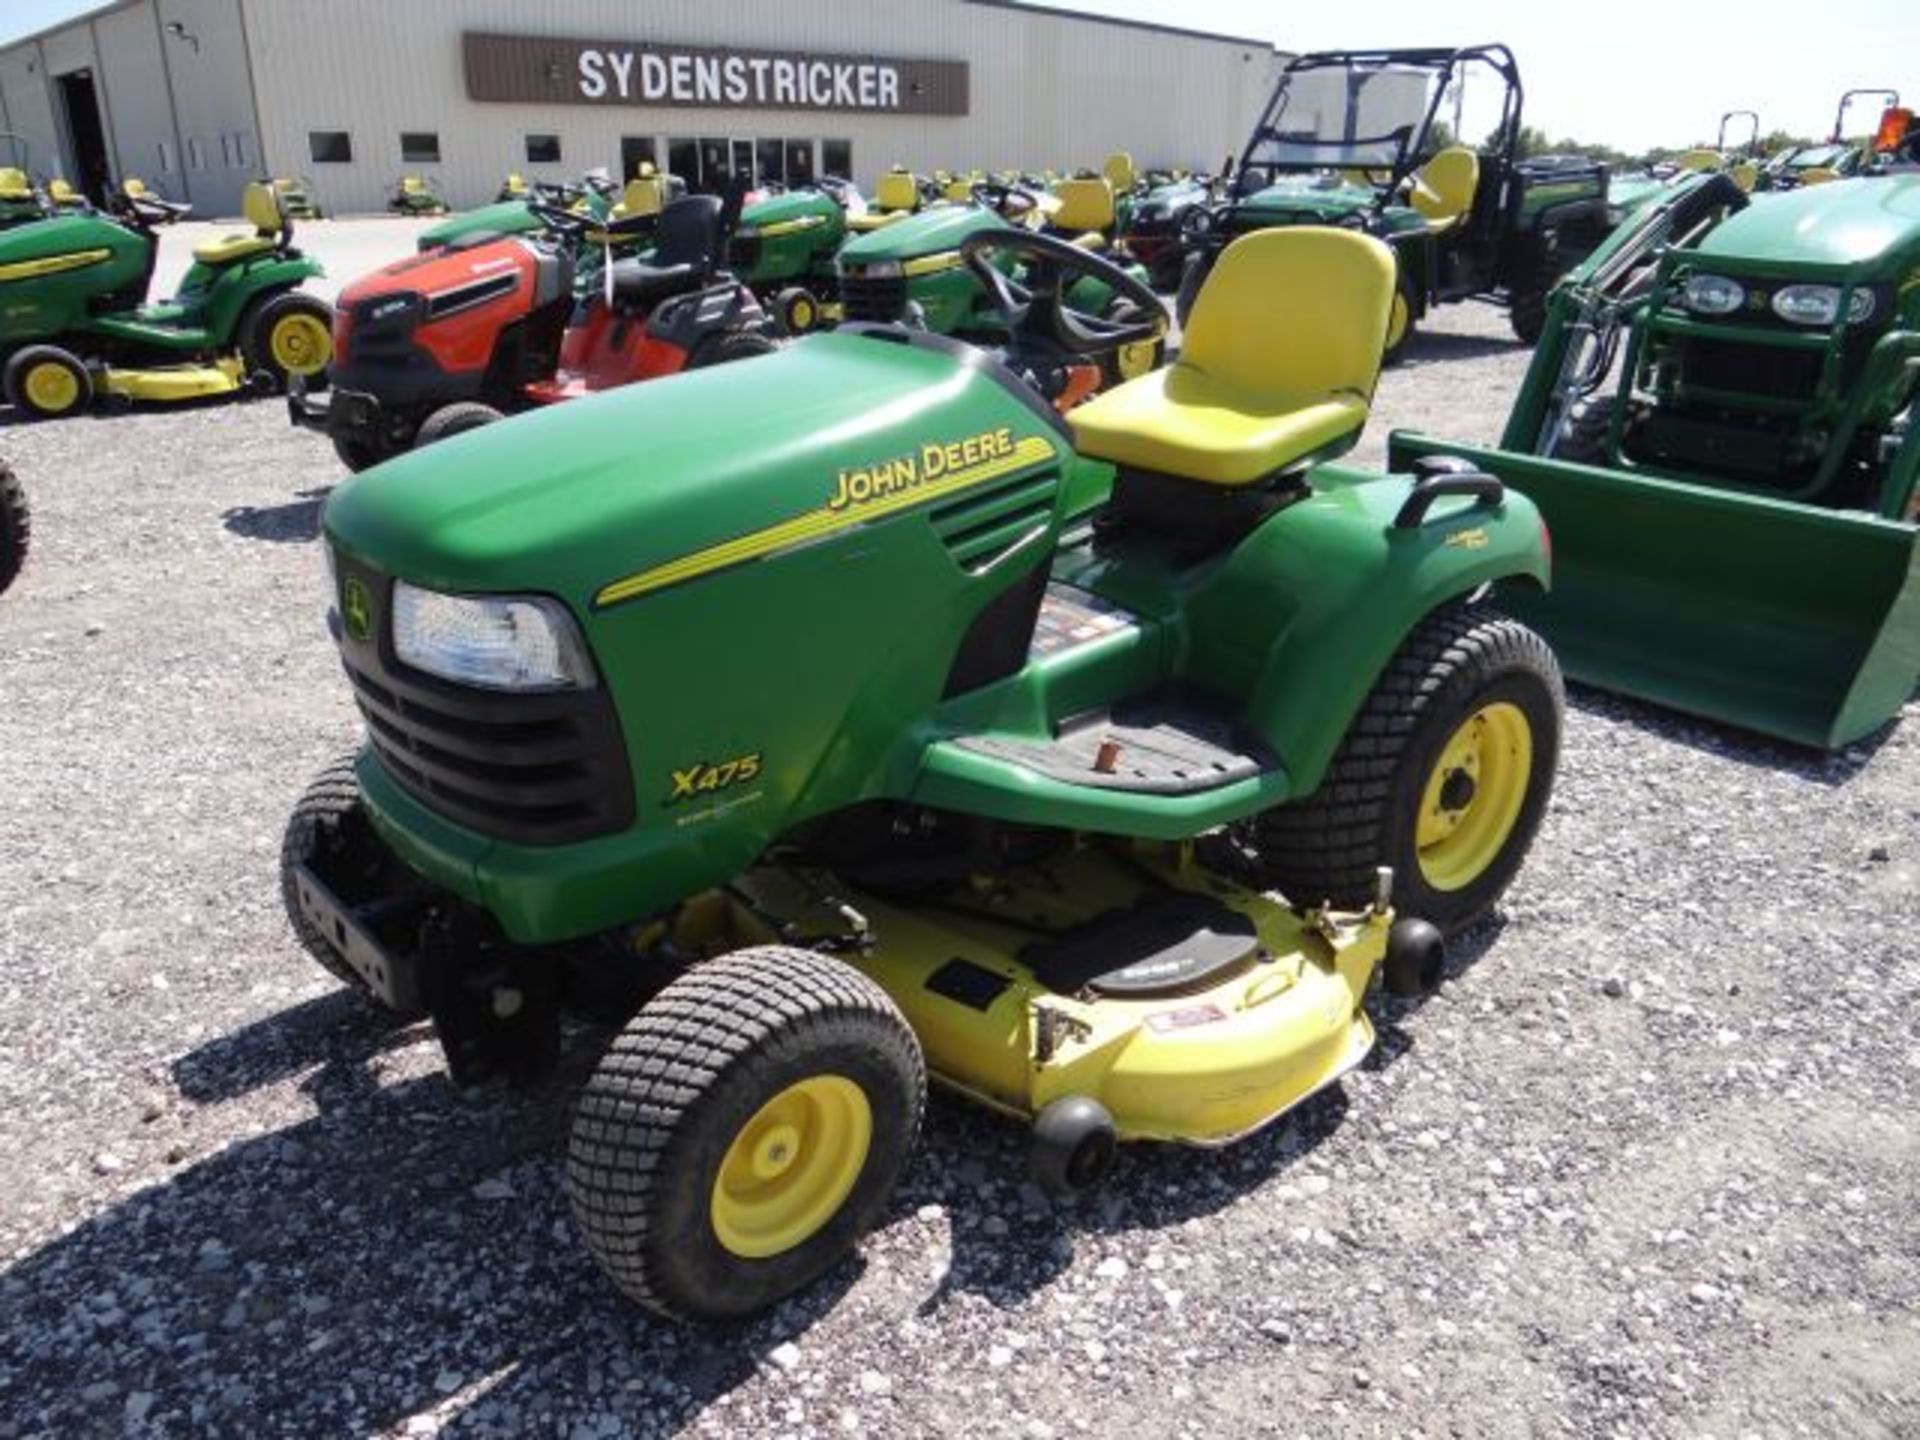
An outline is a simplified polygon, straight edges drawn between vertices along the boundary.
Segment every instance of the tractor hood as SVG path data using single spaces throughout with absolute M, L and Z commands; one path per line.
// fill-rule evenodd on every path
M 979 230 L 1008 225 L 997 213 L 977 205 L 948 205 L 940 204 L 853 239 L 840 250 L 840 260 L 849 265 L 865 265 L 885 260 L 900 260 L 957 249 L 964 238 Z
M 1234 203 L 1228 228 L 1236 232 L 1286 224 L 1338 224 L 1348 217 L 1369 213 L 1377 197 L 1371 188 L 1343 185 L 1332 188 L 1311 188 L 1296 180 L 1270 186 Z M 1419 228 L 1424 224 L 1416 212 L 1404 207 L 1387 206 L 1381 214 L 1382 227 L 1390 233 Z
M 820 191 L 796 190 L 767 198 L 745 207 L 739 218 L 739 226 L 743 229 L 768 226 L 812 216 L 831 218 L 839 211 L 839 205 L 829 196 Z
M 1699 256 L 1756 261 L 1801 263 L 1809 266 L 1864 267 L 1876 278 L 1895 279 L 1920 256 L 1920 174 L 1833 182 L 1760 198 L 1710 232 L 1697 247 Z
M 810 337 L 773 355 L 623 388 L 472 431 L 377 466 L 337 488 L 324 513 L 331 543 L 368 566 L 428 587 L 451 592 L 538 592 L 560 596 L 584 616 L 619 599 L 754 559 L 941 494 L 940 476 L 1037 464 L 1069 450 L 1044 404 L 982 365 L 979 353 L 945 342 L 845 333 Z
M 543 228 L 542 223 L 528 208 L 523 200 L 506 200 L 464 211 L 422 231 L 417 240 L 418 248 L 423 251 L 445 244 L 464 235 L 486 232 L 505 234 L 525 233 Z
M 142 237 L 132 230 L 99 216 L 83 214 L 57 217 L 27 223 L 0 232 L 0 266 L 29 265 L 33 262 L 105 249 L 119 251 L 145 244 Z M 16 274 L 0 271 L 0 280 L 23 279 L 50 272 L 40 267 Z

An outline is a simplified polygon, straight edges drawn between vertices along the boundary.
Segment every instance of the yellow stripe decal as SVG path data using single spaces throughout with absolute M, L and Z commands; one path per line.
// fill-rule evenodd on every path
M 28 279 L 92 265 L 110 259 L 112 251 L 102 248 L 31 259 L 0 266 L 0 282 Z
M 959 250 L 935 253 L 904 261 L 901 265 L 901 274 L 906 277 L 915 277 L 960 268 L 965 262 Z
M 808 542 L 837 531 L 902 512 L 1053 459 L 1058 452 L 1046 438 L 1031 436 L 1019 440 L 1009 454 L 944 473 L 938 477 L 856 505 L 837 507 L 829 503 L 782 522 L 700 550 L 604 586 L 595 596 L 595 608 L 604 608 L 635 597 Z
M 809 215 L 782 221 L 771 222 L 760 227 L 759 232 L 762 237 L 771 238 L 793 233 L 826 223 L 826 217 L 822 215 Z

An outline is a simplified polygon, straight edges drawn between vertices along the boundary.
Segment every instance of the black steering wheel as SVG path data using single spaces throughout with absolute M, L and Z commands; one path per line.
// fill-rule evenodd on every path
M 590 217 L 566 207 L 550 203 L 542 198 L 530 197 L 524 203 L 529 213 L 539 220 L 546 229 L 569 241 L 577 241 L 584 236 L 592 225 Z
M 1107 355 L 1123 347 L 1162 340 L 1169 327 L 1166 309 L 1151 288 L 1105 257 L 1053 235 L 1020 229 L 994 227 L 974 232 L 960 243 L 963 262 L 984 287 L 1008 328 L 1011 349 L 1054 350 L 1089 358 Z M 1097 278 L 1142 311 L 1140 318 L 1114 319 L 1093 316 L 1066 305 L 1064 297 L 1070 275 Z M 991 263 L 991 255 L 1005 251 L 1024 261 L 1024 282 L 1014 282 Z

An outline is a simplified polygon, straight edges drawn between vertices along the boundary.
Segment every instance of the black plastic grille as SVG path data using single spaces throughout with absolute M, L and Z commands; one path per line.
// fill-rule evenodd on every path
M 762 240 L 758 234 L 742 234 L 737 232 L 730 237 L 728 244 L 728 267 L 737 273 L 743 273 L 751 270 L 759 264 L 762 250 Z
M 905 314 L 907 299 L 907 282 L 903 276 L 875 277 L 863 275 L 856 271 L 848 271 L 841 278 L 841 293 L 846 320 L 873 323 L 890 323 L 900 320 Z
M 392 657 L 385 618 L 390 587 L 364 571 L 351 570 L 368 583 L 377 610 L 368 641 L 342 638 L 342 659 L 375 752 L 394 780 L 429 808 L 460 825 L 495 838 L 534 846 L 568 843 L 617 832 L 632 822 L 633 794 L 624 743 L 606 688 L 518 694 L 490 691 L 451 684 L 409 669 Z
M 1682 357 L 1682 372 L 1688 386 L 1802 402 L 1813 401 L 1822 371 L 1823 357 L 1816 352 L 1693 338 L 1686 341 Z

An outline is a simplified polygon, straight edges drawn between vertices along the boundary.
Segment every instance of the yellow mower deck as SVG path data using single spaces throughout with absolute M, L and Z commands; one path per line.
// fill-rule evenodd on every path
M 826 874 L 757 870 L 736 887 L 747 912 L 733 911 L 727 929 L 773 916 L 807 936 L 845 935 L 849 910 L 864 921 L 873 943 L 841 954 L 885 989 L 917 1033 L 932 1078 L 1000 1112 L 1031 1120 L 1052 1101 L 1077 1096 L 1095 1100 L 1111 1114 L 1118 1138 L 1219 1146 L 1261 1128 L 1353 1068 L 1374 1043 L 1362 999 L 1386 948 L 1391 911 L 1300 916 L 1278 903 L 1183 861 L 1175 848 L 1155 848 L 1131 858 L 1090 847 L 979 884 L 962 902 L 897 902 L 840 887 Z M 1250 920 L 1243 957 L 1196 982 L 1133 996 L 1102 993 L 1100 980 L 1066 992 L 1043 982 L 1030 960 L 1047 938 L 1117 913 L 1170 886 Z
M 131 400 L 174 402 L 230 393 L 241 389 L 246 380 L 244 363 L 239 356 L 219 358 L 209 365 L 185 365 L 130 369 L 109 367 L 96 376 L 96 388 L 99 393 L 120 396 Z

